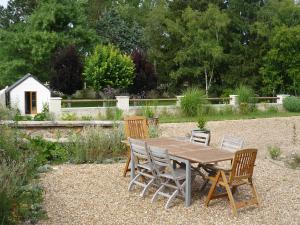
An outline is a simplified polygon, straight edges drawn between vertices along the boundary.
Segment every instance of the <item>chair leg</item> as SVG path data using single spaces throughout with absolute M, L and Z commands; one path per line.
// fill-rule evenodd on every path
M 178 195 L 179 191 L 180 190 L 175 190 L 171 196 L 169 198 L 165 206 L 165 209 L 168 209 L 170 205 L 170 204 L 177 195 Z
M 142 175 L 140 174 L 138 174 L 135 178 L 131 180 L 128 187 L 128 191 L 131 191 L 133 186 L 134 185 L 136 180 Z
M 153 204 L 154 200 L 155 202 L 159 194 L 163 189 L 165 186 L 165 184 L 162 184 L 157 191 L 156 191 L 151 200 L 151 204 L 152 202 Z M 170 181 L 168 180 L 164 183 L 168 183 Z
M 148 190 L 152 184 L 154 182 L 155 178 L 152 178 L 147 184 L 140 195 L 142 197 L 144 197 Z
M 125 165 L 123 173 L 123 177 L 126 177 L 127 173 L 130 169 L 129 170 L 129 166 L 131 159 L 130 149 L 129 148 L 128 153 L 127 160 Z
M 208 194 L 206 199 L 205 202 L 205 206 L 207 207 L 210 201 L 213 196 L 213 194 L 216 188 L 218 181 L 220 177 L 221 173 L 219 170 L 216 176 L 214 181 L 213 182 Z
M 258 207 L 260 207 L 260 203 L 256 189 L 252 181 L 251 180 L 250 184 L 252 191 L 253 197 L 256 199 Z
M 233 197 L 230 187 L 229 187 L 227 179 L 225 174 L 222 170 L 221 173 L 223 181 L 225 184 L 224 186 L 227 192 L 229 201 L 231 205 L 233 212 L 234 216 L 237 216 L 237 210 L 234 198 Z

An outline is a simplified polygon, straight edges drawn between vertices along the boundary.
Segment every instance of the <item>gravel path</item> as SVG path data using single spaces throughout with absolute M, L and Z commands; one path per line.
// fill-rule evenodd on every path
M 142 200 L 139 196 L 139 190 L 135 189 L 132 193 L 127 191 L 129 177 L 123 178 L 121 174 L 124 164 L 88 165 L 63 165 L 55 167 L 55 170 L 47 174 L 42 179 L 42 183 L 46 187 L 45 202 L 45 206 L 48 212 L 49 219 L 45 221 L 41 221 L 39 225 L 59 225 L 130 224 L 243 224 L 299 224 L 300 218 L 300 171 L 292 170 L 286 168 L 282 168 L 270 162 L 266 159 L 257 161 L 254 179 L 263 206 L 259 209 L 254 207 L 240 210 L 237 218 L 232 218 L 229 213 L 229 206 L 226 200 L 216 200 L 211 203 L 209 208 L 204 207 L 204 196 L 200 197 L 199 188 L 201 180 L 199 178 L 193 188 L 193 203 L 191 207 L 185 208 L 182 200 L 177 200 L 174 206 L 167 210 L 163 209 L 166 201 L 162 199 L 153 204 L 150 203 L 151 195 Z
M 300 153 L 300 117 L 273 118 L 244 120 L 216 121 L 211 121 L 207 123 L 207 127 L 211 132 L 211 145 L 215 146 L 219 146 L 222 138 L 224 134 L 240 137 L 243 137 L 245 141 L 245 147 L 253 147 L 258 148 L 260 156 L 265 156 L 266 152 L 268 146 L 278 146 L 287 154 L 294 152 Z M 161 124 L 162 136 L 184 136 L 189 134 L 191 130 L 197 128 L 196 123 L 169 123 L 169 124 Z
M 75 225 L 144 224 L 265 224 L 279 224 L 300 225 L 300 171 L 281 167 L 262 157 L 267 145 L 275 143 L 288 151 L 299 148 L 300 116 L 291 118 L 285 118 L 233 121 L 211 122 L 207 125 L 212 132 L 212 144 L 217 145 L 220 137 L 226 133 L 245 137 L 247 146 L 255 146 L 259 148 L 261 157 L 257 160 L 254 175 L 254 181 L 261 200 L 262 205 L 260 209 L 253 207 L 240 210 L 236 219 L 229 215 L 229 204 L 223 199 L 212 201 L 208 208 L 204 207 L 204 196 L 208 190 L 201 194 L 199 190 L 201 179 L 197 179 L 193 187 L 193 205 L 186 209 L 182 200 L 175 201 L 175 205 L 168 210 L 164 210 L 165 198 L 151 204 L 151 195 L 143 199 L 139 197 L 139 188 L 129 193 L 127 189 L 129 177 L 123 178 L 121 175 L 124 164 L 105 164 L 64 165 L 54 166 L 54 170 L 42 176 L 41 181 L 45 189 L 45 207 L 48 213 L 49 220 L 40 221 L 38 225 Z M 163 136 L 174 136 L 183 135 L 196 126 L 191 123 L 186 124 L 162 124 Z M 240 188 L 237 194 L 243 194 L 247 190 Z M 296 130 L 293 128 L 295 123 Z

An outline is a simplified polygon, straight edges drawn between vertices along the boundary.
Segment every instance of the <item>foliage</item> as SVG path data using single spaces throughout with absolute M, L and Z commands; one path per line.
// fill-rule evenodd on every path
M 51 68 L 50 63 L 52 56 L 57 49 L 72 44 L 76 45 L 84 53 L 90 49 L 91 45 L 96 39 L 95 31 L 87 27 L 83 1 L 70 0 L 66 1 L 51 0 L 47 1 L 39 1 L 36 10 L 26 18 L 24 23 L 19 23 L 13 24 L 7 29 L 0 29 L 0 45 L 6 47 L 0 48 L 0 70 L 2 71 L 0 75 L 0 86 L 9 85 L 25 74 L 29 72 L 37 76 L 42 81 L 49 80 L 49 76 Z
M 42 112 L 35 115 L 33 119 L 33 120 L 38 121 L 43 121 L 52 120 L 52 117 L 49 112 L 49 108 L 48 104 L 44 104 L 43 107 Z
M 155 114 L 155 112 L 153 108 L 153 105 L 152 107 L 147 105 L 145 106 L 143 106 L 142 109 L 142 115 L 146 117 L 147 118 L 153 118 Z
M 97 45 L 92 55 L 87 58 L 84 70 L 85 79 L 89 85 L 91 85 L 95 90 L 99 91 L 109 86 L 113 88 L 125 88 L 132 84 L 134 76 L 134 65 L 132 61 L 129 56 L 123 54 L 117 49 L 111 45 L 105 46 Z
M 18 111 L 12 108 L 8 108 L 1 105 L 3 104 L 0 104 L 0 120 L 13 120 L 16 116 L 18 112 L 16 112 Z
M 241 113 L 244 114 L 249 113 L 247 112 L 252 111 L 255 109 L 255 105 L 256 101 L 254 91 L 250 88 L 246 86 L 242 85 L 238 88 L 237 87 L 236 94 L 238 95 L 238 99 L 239 107 Z
M 292 112 L 300 112 L 300 99 L 294 96 L 289 96 L 291 97 L 286 97 L 283 101 L 283 106 L 287 111 Z
M 62 120 L 69 121 L 74 121 L 78 119 L 75 113 L 66 113 L 62 115 L 61 118 Z
M 59 163 L 67 161 L 68 157 L 68 153 L 65 147 L 62 145 L 58 143 L 52 142 L 47 141 L 40 137 L 35 137 L 30 139 L 31 144 L 39 153 L 40 160 L 42 163 L 46 163 L 50 162 L 55 163 Z
M 77 51 L 75 45 L 70 45 L 63 49 L 59 49 L 56 53 L 53 58 L 52 66 L 53 74 L 51 78 L 50 85 L 52 89 L 60 91 L 69 96 L 73 94 L 78 90 L 83 89 L 83 80 L 82 76 L 83 68 L 83 64 Z
M 261 68 L 261 72 L 263 76 L 263 81 L 266 86 L 266 90 L 274 95 L 280 91 L 282 92 L 289 93 L 296 95 L 300 93 L 300 70 L 299 66 L 300 60 L 300 26 L 289 27 L 283 26 L 276 29 L 273 36 L 271 40 L 272 48 L 268 52 L 265 58 L 265 62 L 263 67 Z
M 76 163 L 97 162 L 101 162 L 106 159 L 112 157 L 123 156 L 126 152 L 126 148 L 121 142 L 124 138 L 123 127 L 120 127 L 111 129 L 107 129 L 96 127 L 91 127 L 89 128 L 85 128 L 80 134 L 74 135 L 70 137 L 70 143 L 68 146 L 69 152 L 73 153 L 70 160 Z
M 28 142 L 24 141 L 22 133 L 21 133 L 14 129 L 2 126 L 0 128 L 0 206 L 0 218 L 1 224 L 11 225 L 15 224 L 19 224 L 23 221 L 33 223 L 42 218 L 45 217 L 45 211 L 43 210 L 41 205 L 42 201 L 42 189 L 34 184 L 34 178 L 36 175 L 37 168 L 41 165 L 41 161 L 39 159 L 39 153 Z
M 200 130 L 205 130 L 205 128 L 207 121 L 205 117 L 201 116 L 200 116 L 197 121 L 197 125 Z
M 99 19 L 96 23 L 96 29 L 98 34 L 103 40 L 103 44 L 112 44 L 116 46 L 123 52 L 129 54 L 134 50 L 142 47 L 142 41 L 143 29 L 137 22 L 133 21 L 129 21 L 120 14 L 117 8 L 111 8 L 103 13 Z
M 121 120 L 123 116 L 123 111 L 120 109 L 115 107 L 113 108 L 109 107 L 111 108 L 107 108 L 106 111 L 106 119 L 110 120 L 117 121 Z
M 300 168 L 300 155 L 298 154 L 293 154 L 287 162 L 287 164 L 288 164 L 290 168 L 295 169 Z
M 204 92 L 201 90 L 197 88 L 189 88 L 182 94 L 185 95 L 181 98 L 180 105 L 182 112 L 187 116 L 195 116 L 201 107 L 206 103 L 205 96 Z
M 93 117 L 91 116 L 83 116 L 80 118 L 84 121 L 89 121 L 93 120 Z
M 272 159 L 278 159 L 282 153 L 280 148 L 276 146 L 270 147 L 269 145 L 268 150 L 269 154 Z
M 136 94 L 141 94 L 153 89 L 156 88 L 157 84 L 157 75 L 154 68 L 153 64 L 147 59 L 146 54 L 139 50 L 134 50 L 131 55 L 132 60 L 135 65 L 135 76 L 133 82 L 133 83 L 129 88 L 130 92 Z
M 156 138 L 161 136 L 161 131 L 158 126 L 153 125 L 149 125 L 149 137 L 152 138 Z

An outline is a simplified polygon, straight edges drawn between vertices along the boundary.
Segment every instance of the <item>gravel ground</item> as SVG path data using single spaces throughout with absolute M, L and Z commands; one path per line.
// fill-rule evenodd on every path
M 213 200 L 208 208 L 204 207 L 204 197 L 207 193 L 207 188 L 202 194 L 198 191 L 202 181 L 199 177 L 193 185 L 193 205 L 188 208 L 184 207 L 184 203 L 181 199 L 176 200 L 174 206 L 167 210 L 164 209 L 165 199 L 161 199 L 153 204 L 150 202 L 152 194 L 143 199 L 139 197 L 139 188 L 129 193 L 127 189 L 129 177 L 123 178 L 121 175 L 124 164 L 104 164 L 64 165 L 54 166 L 54 170 L 42 176 L 41 181 L 45 189 L 45 207 L 48 213 L 49 220 L 40 221 L 38 225 L 47 225 L 132 224 L 234 224 L 300 224 L 300 171 L 286 168 L 277 165 L 263 157 L 267 145 L 278 145 L 288 152 L 299 148 L 300 116 L 291 118 L 262 119 L 254 120 L 211 122 L 207 126 L 212 132 L 212 144 L 216 145 L 223 134 L 230 134 L 245 137 L 247 146 L 258 147 L 260 152 L 260 157 L 257 161 L 254 173 L 254 181 L 261 200 L 261 208 L 252 207 L 240 210 L 236 219 L 229 214 L 229 204 L 225 199 Z M 165 124 L 161 125 L 163 136 L 173 136 L 184 135 L 196 125 L 188 122 L 188 124 Z M 240 188 L 237 194 L 242 196 L 246 195 L 248 189 Z

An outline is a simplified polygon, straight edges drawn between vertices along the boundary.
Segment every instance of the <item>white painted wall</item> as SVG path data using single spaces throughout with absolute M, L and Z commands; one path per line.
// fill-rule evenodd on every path
M 1 90 L 0 91 L 0 106 L 5 107 L 6 107 L 6 97 L 5 92 L 7 88 L 8 87 L 5 88 Z
M 20 84 L 10 91 L 10 103 L 11 107 L 19 109 L 21 114 L 25 116 L 25 92 L 28 91 L 35 91 L 37 94 L 37 113 L 41 112 L 43 108 L 43 104 L 48 104 L 49 102 L 50 97 L 51 93 L 50 92 L 47 88 L 38 82 L 38 81 L 31 77 L 29 77 L 24 81 Z

